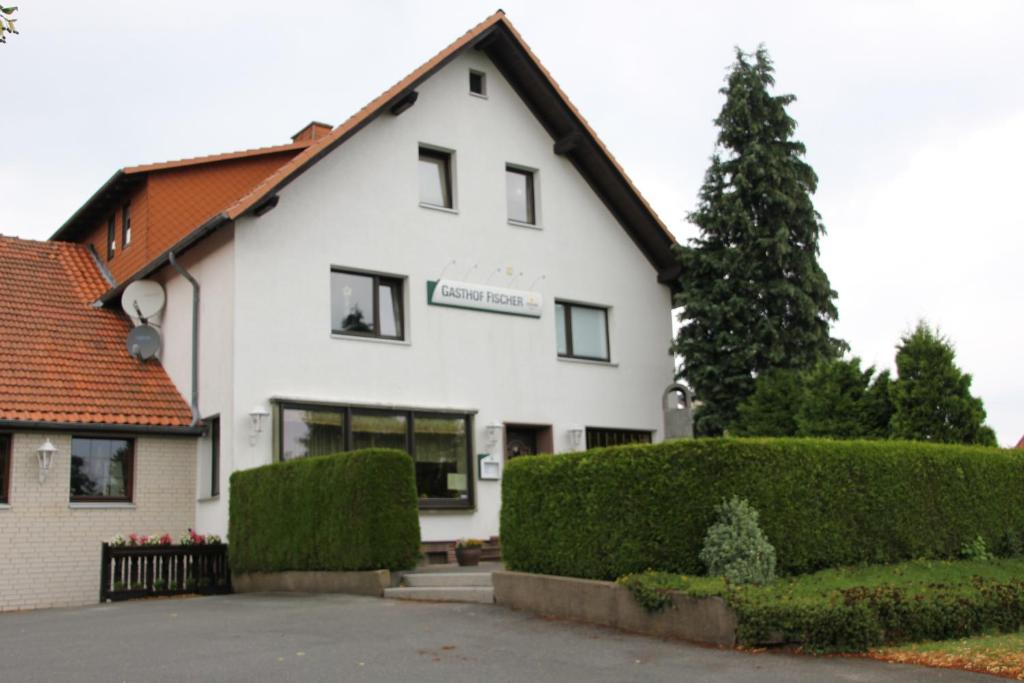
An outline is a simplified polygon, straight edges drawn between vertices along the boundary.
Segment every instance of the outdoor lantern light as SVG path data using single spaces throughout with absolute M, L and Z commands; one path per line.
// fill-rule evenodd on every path
M 568 434 L 572 445 L 574 449 L 578 449 L 583 441 L 584 429 L 578 426 L 575 426 L 568 429 Z
M 39 481 L 41 485 L 45 480 L 52 463 L 53 456 L 58 450 L 52 443 L 48 437 L 41 446 L 37 450 L 37 454 L 39 470 Z
M 269 416 L 269 412 L 261 405 L 256 405 L 249 413 L 250 421 L 250 442 L 254 445 L 257 438 L 257 435 L 261 433 L 263 428 L 263 420 Z
M 494 422 L 487 425 L 486 430 L 486 436 L 489 450 L 495 450 L 499 444 L 501 433 L 503 429 L 503 425 L 498 422 Z

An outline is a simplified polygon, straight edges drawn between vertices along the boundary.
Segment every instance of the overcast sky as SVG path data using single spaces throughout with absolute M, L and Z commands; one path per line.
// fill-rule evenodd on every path
M 1024 81 L 1020 64 L 1024 3 L 1008 1 L 682 2 L 575 3 L 501 0 L 504 11 L 681 242 L 696 234 L 685 215 L 692 210 L 716 135 L 712 121 L 723 103 L 718 91 L 736 46 L 749 50 L 764 42 L 777 66 L 777 91 L 799 97 L 789 109 L 821 182 L 815 202 L 829 233 L 821 243 L 821 261 L 839 295 L 840 320 L 835 330 L 867 364 L 892 368 L 895 343 L 921 317 L 938 326 L 955 342 L 960 366 L 974 375 L 974 392 L 982 397 L 1001 444 L 1012 445 L 1024 432 L 1024 221 L 1018 199 L 1024 192 Z M 44 240 L 119 167 L 285 142 L 310 119 L 337 124 L 496 9 L 496 2 L 262 2 L 251 0 L 186 3 L 163 0 L 89 2 L 23 0 L 18 15 L 21 33 L 0 46 L 3 79 L 0 174 L 3 189 L 0 233 Z

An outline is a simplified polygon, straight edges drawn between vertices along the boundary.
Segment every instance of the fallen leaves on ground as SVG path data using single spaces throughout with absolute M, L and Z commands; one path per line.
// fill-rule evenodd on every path
M 1024 680 L 1024 632 L 1014 634 L 987 636 L 939 642 L 922 643 L 896 647 L 883 648 L 869 652 L 867 656 L 886 661 L 965 670 L 1017 680 Z

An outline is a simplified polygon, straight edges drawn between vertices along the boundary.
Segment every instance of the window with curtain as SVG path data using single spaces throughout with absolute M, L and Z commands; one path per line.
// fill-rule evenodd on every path
M 130 501 L 132 492 L 133 456 L 133 441 L 125 439 L 116 439 L 73 437 L 71 448 L 71 474 L 70 497 L 72 501 Z
M 357 406 L 302 405 L 291 403 L 275 405 L 276 448 L 280 461 L 368 448 L 395 448 L 409 453 L 414 459 L 418 494 L 422 507 L 471 507 L 473 491 L 472 446 L 472 418 L 469 414 L 404 410 L 387 410 Z

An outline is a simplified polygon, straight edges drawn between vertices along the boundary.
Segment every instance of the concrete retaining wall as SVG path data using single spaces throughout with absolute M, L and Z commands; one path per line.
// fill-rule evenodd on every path
M 382 597 L 385 588 L 391 586 L 390 570 L 381 570 L 341 572 L 337 571 L 291 571 L 267 573 L 235 574 L 231 577 L 235 593 L 262 592 L 346 593 Z
M 731 647 L 736 643 L 737 615 L 721 598 L 694 598 L 673 592 L 673 606 L 656 613 L 649 612 L 637 602 L 628 589 L 611 582 L 514 572 L 494 572 L 493 577 L 496 604 L 527 611 L 542 615 L 607 626 L 641 634 L 677 638 L 698 642 Z

